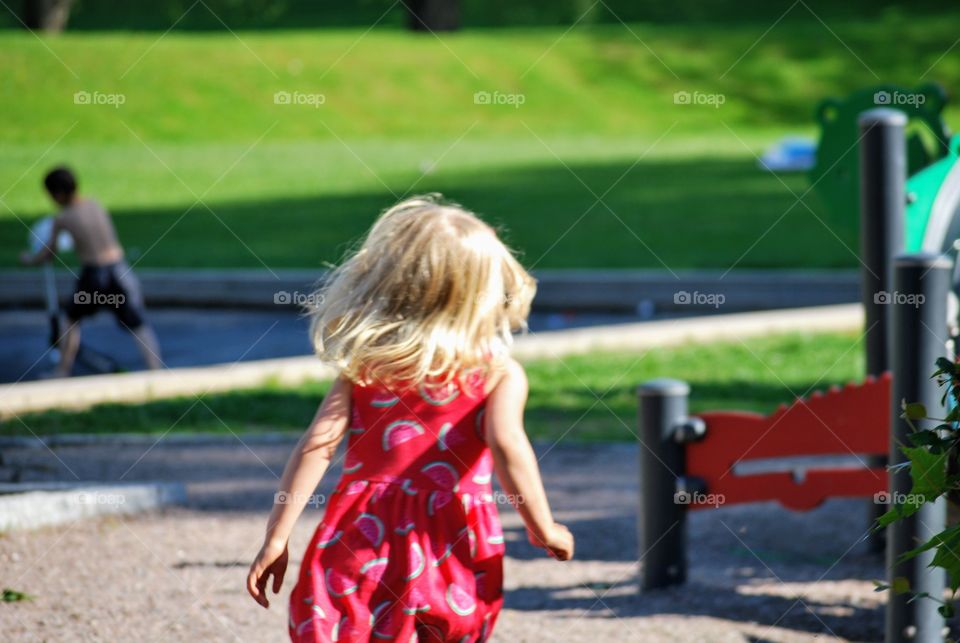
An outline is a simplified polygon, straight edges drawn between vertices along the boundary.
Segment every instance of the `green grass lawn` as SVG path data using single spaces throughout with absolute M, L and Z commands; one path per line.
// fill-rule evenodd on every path
M 633 354 L 597 354 L 554 360 L 539 360 L 525 364 L 531 385 L 526 417 L 529 433 L 537 439 L 633 440 L 636 429 L 636 385 L 655 377 L 675 377 L 692 384 L 691 410 L 738 409 L 768 412 L 812 391 L 863 379 L 863 345 L 856 334 L 794 334 L 735 342 L 685 346 Z M 57 433 L 148 433 L 213 431 L 227 432 L 303 430 L 330 384 L 316 381 L 293 388 L 273 386 L 193 398 L 174 399 L 135 405 L 108 404 L 82 412 L 49 412 L 32 414 L 0 423 L 0 435 L 45 435 Z
M 142 267 L 315 267 L 338 259 L 381 209 L 406 192 L 442 191 L 504 227 L 508 239 L 534 267 L 855 267 L 856 216 L 837 221 L 809 194 L 796 206 L 808 183 L 803 175 L 777 177 L 756 170 L 754 154 L 784 132 L 814 132 L 811 115 L 820 98 L 884 80 L 915 86 L 924 77 L 955 88 L 960 77 L 960 60 L 943 54 L 955 41 L 953 13 L 937 16 L 832 19 L 829 31 L 811 16 L 790 16 L 764 36 L 765 25 L 746 23 L 530 28 L 475 30 L 436 38 L 392 29 L 209 33 L 71 33 L 41 41 L 29 34 L 0 30 L 0 80 L 5 122 L 0 138 L 0 266 L 13 266 L 29 222 L 50 210 L 38 185 L 46 167 L 65 160 L 78 168 L 85 188 L 111 207 L 124 242 Z M 722 107 L 673 105 L 677 90 L 724 94 Z M 318 108 L 273 103 L 275 91 L 323 94 L 326 102 Z M 73 104 L 76 91 L 124 94 L 121 107 Z M 522 107 L 474 104 L 477 91 L 524 95 Z
M 846 267 L 857 263 L 847 248 L 857 248 L 855 219 L 840 220 L 822 211 L 817 219 L 792 196 L 805 190 L 803 176 L 783 177 L 785 184 L 757 171 L 754 160 L 740 156 L 686 157 L 666 152 L 633 168 L 632 150 L 645 149 L 650 141 L 562 140 L 550 144 L 578 158 L 566 167 L 525 142 L 466 141 L 444 158 L 444 169 L 422 180 L 411 158 L 439 158 L 446 144 L 379 142 L 350 144 L 397 195 L 419 180 L 416 191 L 439 190 L 484 215 L 503 230 L 506 240 L 522 253 L 524 262 L 532 268 L 605 267 L 725 267 L 789 266 Z M 110 175 L 133 174 L 134 189 L 148 191 L 155 181 L 168 189 L 143 206 L 113 208 L 119 231 L 131 257 L 150 267 L 317 267 L 336 260 L 368 228 L 379 211 L 393 202 L 394 196 L 336 141 L 310 144 L 264 144 L 226 179 L 218 191 L 226 201 L 203 200 L 210 207 L 165 202 L 187 190 L 162 168 L 155 175 L 152 160 L 144 149 L 77 151 L 77 167 L 90 166 L 90 183 L 108 185 Z M 242 146 L 157 146 L 158 152 L 175 159 L 199 196 L 220 166 L 203 160 L 242 155 Z M 22 221 L 0 216 L 0 247 L 10 265 L 27 234 Z M 329 184 L 330 193 L 311 194 L 311 182 Z M 283 184 L 290 187 L 288 195 L 270 194 Z M 595 198 L 616 183 L 600 205 Z M 698 189 L 690 189 L 690 177 L 696 177 Z M 678 234 L 678 222 L 691 233 Z M 805 202 L 817 204 L 812 193 Z

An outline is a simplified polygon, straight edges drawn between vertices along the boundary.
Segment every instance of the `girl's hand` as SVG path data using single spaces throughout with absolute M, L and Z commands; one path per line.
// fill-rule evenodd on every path
M 572 558 L 574 554 L 575 543 L 573 535 L 566 526 L 558 523 L 553 523 L 545 532 L 542 538 L 537 536 L 534 532 L 528 529 L 528 537 L 530 542 L 535 546 L 546 549 L 549 555 L 560 561 L 566 561 Z
M 272 585 L 274 594 L 279 593 L 287 567 L 288 559 L 288 552 L 286 543 L 281 546 L 266 542 L 251 565 L 247 580 L 247 589 L 256 602 L 265 608 L 269 607 L 266 588 L 270 576 L 273 575 L 273 581 Z

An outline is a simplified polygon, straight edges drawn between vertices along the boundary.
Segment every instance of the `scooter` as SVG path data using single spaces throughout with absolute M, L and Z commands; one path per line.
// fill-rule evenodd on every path
M 59 363 L 61 353 L 57 347 L 61 336 L 60 308 L 54 271 L 51 262 L 45 262 L 42 267 L 44 279 L 45 297 L 45 308 L 49 325 L 49 342 L 50 348 L 48 355 L 53 364 Z M 75 361 L 96 374 L 124 372 L 126 370 L 113 358 L 86 345 L 82 341 Z M 53 217 L 42 218 L 31 228 L 28 241 L 31 252 L 35 253 L 41 250 L 49 241 L 53 225 Z M 70 252 L 73 248 L 73 240 L 67 231 L 61 231 L 56 238 L 56 252 Z

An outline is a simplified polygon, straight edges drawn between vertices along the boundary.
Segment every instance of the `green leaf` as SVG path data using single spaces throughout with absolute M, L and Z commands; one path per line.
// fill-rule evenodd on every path
M 18 602 L 22 601 L 33 600 L 34 597 L 22 592 L 7 588 L 4 588 L 0 597 L 0 601 L 5 602 Z
M 947 415 L 943 420 L 944 422 L 949 423 L 960 421 L 960 406 L 956 406 L 951 409 Z
M 912 483 L 911 491 L 902 503 L 893 506 L 877 519 L 877 529 L 884 527 L 896 521 L 913 515 L 925 504 L 935 500 L 949 491 L 955 479 L 948 479 L 946 463 L 948 454 L 934 452 L 924 446 L 916 447 L 902 447 L 901 451 L 909 458 L 907 462 L 890 468 L 893 469 L 908 465 Z
M 924 447 L 903 447 L 901 450 L 910 462 L 910 474 L 912 482 L 911 495 L 922 496 L 927 502 L 934 499 L 950 490 L 947 481 L 947 453 L 935 453 Z
M 960 546 L 960 525 L 953 525 L 940 532 L 921 545 L 901 555 L 898 559 L 898 563 L 906 562 L 926 552 L 933 551 L 934 555 L 928 566 L 932 567 L 939 567 L 945 569 L 949 578 L 951 588 L 955 593 L 960 585 L 960 557 L 958 553 Z
M 877 526 L 876 531 L 897 521 L 911 516 L 917 512 L 922 505 L 921 503 L 909 503 L 907 504 L 894 505 L 877 519 Z
M 909 403 L 902 401 L 903 417 L 913 420 L 921 420 L 928 417 L 926 408 L 924 404 L 915 402 Z
M 952 376 L 956 374 L 957 364 L 951 360 L 944 357 L 941 357 L 936 360 L 937 371 L 934 375 L 941 374 L 946 374 Z
M 956 464 L 956 454 L 960 443 L 960 366 L 952 360 L 941 358 L 936 361 L 938 369 L 933 376 L 944 392 L 940 406 L 945 406 L 949 396 L 951 402 L 957 401 L 934 429 L 917 430 L 914 421 L 931 419 L 923 404 L 901 402 L 902 416 L 915 431 L 907 437 L 912 446 L 904 446 L 900 449 L 906 457 L 906 462 L 891 465 L 888 470 L 895 476 L 901 476 L 904 468 L 908 468 L 911 481 L 911 491 L 902 503 L 892 507 L 877 520 L 877 529 L 915 514 L 924 505 L 960 489 L 960 474 L 949 475 L 949 466 Z M 948 527 L 925 542 L 898 557 L 899 564 L 923 555 L 928 567 L 944 569 L 955 597 L 960 589 L 960 524 Z M 892 581 L 890 588 L 896 594 L 910 593 L 910 601 L 933 600 L 942 604 L 937 609 L 946 619 L 955 616 L 955 606 L 951 603 L 945 603 L 938 597 L 923 593 L 911 593 L 908 579 L 899 576 Z M 877 584 L 878 592 L 885 586 Z
M 952 441 L 939 436 L 937 432 L 932 430 L 915 431 L 908 435 L 908 439 L 914 446 L 941 447 L 946 447 L 953 443 Z
M 956 592 L 960 584 L 960 556 L 958 556 L 956 548 L 960 541 L 960 537 L 954 537 L 950 542 L 942 542 L 936 546 L 936 551 L 932 560 L 929 566 L 942 568 L 947 572 L 948 582 L 953 592 Z
M 909 580 L 905 577 L 897 577 L 892 580 L 891 587 L 895 594 L 900 595 L 910 592 L 910 585 Z
M 952 603 L 945 603 L 938 607 L 938 612 L 946 619 L 952 618 L 955 614 L 955 609 Z

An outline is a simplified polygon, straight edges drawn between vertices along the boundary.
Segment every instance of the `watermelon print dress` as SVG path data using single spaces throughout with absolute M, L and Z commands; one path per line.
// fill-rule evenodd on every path
M 398 394 L 378 387 L 353 386 L 352 416 L 342 477 L 331 497 L 324 516 L 304 556 L 297 584 L 291 594 L 289 632 L 293 642 L 339 641 L 466 642 L 485 641 L 490 636 L 502 603 L 503 533 L 491 486 L 493 463 L 483 435 L 484 386 L 453 383 L 440 387 L 421 386 Z

